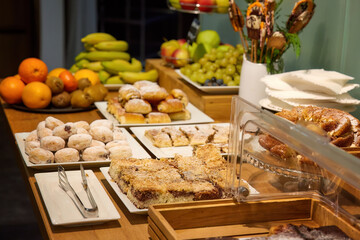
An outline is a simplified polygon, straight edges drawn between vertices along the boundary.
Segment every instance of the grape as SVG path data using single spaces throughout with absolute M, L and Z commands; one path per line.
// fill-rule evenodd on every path
M 185 72 L 186 68 L 185 67 L 181 67 L 180 70 L 181 73 L 185 75 L 186 75 Z
M 205 74 L 206 76 L 206 78 L 210 79 L 214 76 L 214 72 L 213 71 L 209 71 Z
M 206 69 L 204 70 L 209 71 L 210 68 L 212 64 L 211 62 L 206 62 L 204 66 L 203 64 L 203 69 Z
M 198 63 L 200 63 L 203 67 L 206 63 L 207 61 L 208 63 L 208 59 L 204 57 L 200 59 Z
M 217 79 L 217 81 L 216 79 L 217 83 L 219 86 L 223 84 L 223 82 L 224 84 L 223 79 Z
M 222 67 L 226 67 L 228 64 L 228 59 L 227 58 L 223 58 L 222 60 L 221 58 L 220 66 Z
M 208 79 L 207 78 L 205 74 L 199 74 L 197 82 L 201 84 L 206 83 L 204 82 Z
M 223 74 L 221 70 L 219 69 L 215 72 L 214 77 L 218 79 L 222 79 L 223 78 Z
M 217 52 L 216 48 L 212 48 L 210 51 L 211 54 L 216 54 Z
M 219 66 L 217 64 L 213 63 L 209 66 L 209 70 L 215 72 L 218 68 Z
M 243 54 L 244 53 L 244 49 L 243 45 L 239 44 L 237 44 L 236 47 L 240 52 L 240 54 Z
M 191 65 L 191 69 L 194 71 L 199 70 L 201 67 L 200 63 L 194 63 Z
M 238 73 L 241 73 L 242 65 L 238 64 L 237 66 L 236 64 L 236 69 Z
M 230 51 L 229 49 L 229 51 L 225 52 L 224 56 L 227 60 L 228 59 L 232 56 L 232 53 Z
M 228 59 L 229 64 L 236 64 L 237 62 L 237 58 L 233 56 Z
M 241 53 L 239 49 L 236 49 L 234 50 L 232 56 L 233 54 L 233 57 L 237 58 L 238 57 L 242 54 Z
M 208 58 L 209 58 L 210 61 L 215 61 L 216 59 L 216 53 L 211 53 Z
M 236 86 L 236 85 L 234 81 L 230 81 L 226 84 L 229 86 Z
M 240 83 L 240 75 L 235 75 L 234 77 L 234 81 L 236 85 L 239 85 Z
M 228 84 L 228 82 L 232 81 L 232 77 L 228 75 L 224 75 L 223 78 L 224 83 L 227 84 Z
M 192 74 L 192 70 L 189 68 L 185 68 L 184 73 L 184 75 L 189 76 Z
M 217 59 L 220 59 L 224 58 L 224 52 L 222 51 L 217 51 L 216 56 Z
M 232 75 L 235 74 L 236 70 L 236 69 L 235 65 L 227 65 L 225 73 L 228 75 Z

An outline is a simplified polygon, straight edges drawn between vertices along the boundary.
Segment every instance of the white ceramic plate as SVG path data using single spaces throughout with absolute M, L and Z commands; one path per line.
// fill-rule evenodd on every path
M 60 163 L 38 164 L 34 164 L 30 162 L 28 156 L 25 152 L 25 141 L 26 137 L 31 133 L 15 133 L 15 138 L 23 159 L 26 164 L 27 167 L 38 169 L 47 169 L 51 168 L 53 169 L 57 168 L 58 165 L 61 165 L 65 167 L 72 167 L 77 166 L 81 163 L 85 166 L 97 166 L 106 165 L 110 164 L 110 160 L 102 161 L 84 161 L 74 162 Z M 126 129 L 122 128 L 121 129 L 123 133 L 124 133 L 131 148 L 133 155 L 134 158 L 149 158 L 150 156 L 146 151 L 131 135 Z
M 171 121 L 173 122 L 167 123 L 147 124 L 121 124 L 117 121 L 115 117 L 107 111 L 107 104 L 106 100 L 101 102 L 95 102 L 95 105 L 103 115 L 105 118 L 113 122 L 115 125 L 124 127 L 137 126 L 161 125 L 172 125 L 185 124 L 206 123 L 214 122 L 214 120 L 198 109 L 190 103 L 188 104 L 187 109 L 191 114 L 191 119 L 187 120 Z
M 193 152 L 193 147 L 191 146 L 187 146 L 171 147 L 161 148 L 154 146 L 150 140 L 144 135 L 146 130 L 161 128 L 163 127 L 161 126 L 157 127 L 131 127 L 130 129 L 135 135 L 144 145 L 147 148 L 158 158 L 173 158 L 176 154 L 180 154 L 183 156 L 192 156 Z M 229 123 L 222 123 L 218 124 L 210 124 L 213 125 L 218 125 L 229 126 Z M 189 126 L 196 126 L 194 125 L 186 125 Z M 179 127 L 181 126 L 177 126 L 175 127 Z
M 112 220 L 120 219 L 120 215 L 98 180 L 92 170 L 85 170 L 87 177 L 89 187 L 98 206 L 98 217 L 84 218 L 68 195 L 60 188 L 58 181 L 58 172 L 38 173 L 34 175 L 38 185 L 52 224 L 55 225 L 62 225 L 73 226 L 82 225 L 97 224 Z M 78 195 L 85 206 L 89 207 L 91 206 L 84 190 L 81 184 L 82 180 L 80 171 L 66 171 L 70 183 L 75 191 Z
M 282 111 L 283 108 L 272 103 L 270 99 L 266 98 L 259 100 L 259 105 L 264 108 L 269 110 L 277 112 Z
M 183 79 L 198 89 L 204 92 L 211 94 L 238 94 L 239 90 L 239 86 L 201 86 L 201 85 L 190 80 L 188 77 L 181 73 L 179 69 L 175 70 L 175 72 L 179 74 L 181 77 Z
M 120 188 L 118 186 L 112 179 L 108 172 L 109 171 L 109 167 L 101 167 L 100 170 L 104 176 L 105 178 L 113 189 L 120 199 L 124 204 L 130 213 L 141 214 L 147 214 L 148 210 L 149 209 L 140 209 L 135 206 L 128 198 L 125 194 L 121 192 Z
M 115 91 L 117 90 L 125 84 L 104 84 L 104 85 L 107 89 L 111 91 Z

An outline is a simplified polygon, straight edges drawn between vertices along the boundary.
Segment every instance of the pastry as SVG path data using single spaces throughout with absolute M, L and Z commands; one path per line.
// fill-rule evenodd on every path
M 25 142 L 25 153 L 29 154 L 30 151 L 35 148 L 40 148 L 40 141 L 36 140 L 32 141 L 29 141 Z
M 158 104 L 157 108 L 159 112 L 170 113 L 179 112 L 183 110 L 184 110 L 184 106 L 180 100 L 178 99 L 168 99 L 170 100 L 162 101 Z
M 214 130 L 216 131 L 213 137 L 212 142 L 215 143 L 219 143 L 223 144 L 228 143 L 229 137 L 229 127 L 225 126 L 217 125 L 213 125 Z
M 170 93 L 170 94 L 175 97 L 174 98 L 178 99 L 182 102 L 185 107 L 188 105 L 189 101 L 189 100 L 186 93 L 180 89 L 172 89 Z
M 39 140 L 40 139 L 47 136 L 51 136 L 53 135 L 53 131 L 51 129 L 47 128 L 43 127 L 45 128 L 39 128 L 41 129 L 37 130 L 37 135 Z
M 162 100 L 163 100 L 169 95 L 165 88 L 159 87 L 158 84 L 156 88 L 156 86 L 149 86 L 143 87 L 140 89 L 141 97 L 151 103 L 156 103 Z
M 127 140 L 126 136 L 125 135 L 120 128 L 114 128 L 113 133 L 113 140 Z
M 171 119 L 171 120 L 175 121 L 180 120 L 187 120 L 191 119 L 191 114 L 189 110 L 185 109 L 183 110 L 178 112 L 168 113 L 168 114 Z
M 67 123 L 59 126 L 58 126 L 53 129 L 53 134 L 54 136 L 58 136 L 66 140 L 72 135 L 76 134 L 77 132 L 77 128 L 76 128 L 74 123 L 70 122 Z
M 129 145 L 116 145 L 118 146 L 114 146 L 110 148 L 109 147 L 110 157 L 111 159 L 120 158 L 128 158 L 132 156 L 132 151 Z
M 142 81 L 137 81 L 132 85 L 135 87 L 139 90 L 141 90 L 141 88 L 146 87 L 151 87 L 155 88 L 160 86 L 157 83 L 146 80 L 140 80 Z
M 85 129 L 81 127 L 77 127 L 77 134 L 89 134 L 89 132 Z
M 168 114 L 166 113 L 154 112 L 150 112 L 150 113 L 146 115 L 146 122 L 149 123 L 170 123 L 171 121 L 171 120 Z
M 187 137 L 189 139 L 190 145 L 204 145 L 208 140 L 208 134 L 203 133 L 199 131 L 194 127 L 196 126 L 183 126 L 179 128 Z
M 97 140 L 92 139 L 90 146 L 91 147 L 92 147 L 98 146 L 105 147 L 105 143 L 102 142 Z
M 108 142 L 105 146 L 105 148 L 109 150 L 111 148 L 117 146 L 129 146 L 129 143 L 125 140 L 114 140 L 110 142 Z
M 44 164 L 53 163 L 54 161 L 54 155 L 51 151 L 41 148 L 33 148 L 29 153 L 29 160 L 31 163 L 38 164 Z
M 152 110 L 152 108 L 149 102 L 145 101 L 142 99 L 132 99 L 125 103 L 124 107 L 126 112 L 129 113 L 137 113 L 146 114 L 151 112 Z
M 53 117 L 50 116 L 46 118 L 45 121 L 45 127 L 46 127 L 52 130 L 56 127 L 65 124 L 62 121 Z
M 162 131 L 160 130 L 162 129 L 149 129 L 151 130 L 146 130 L 144 135 L 151 141 L 154 146 L 161 148 L 166 147 L 170 147 L 172 146 L 172 142 L 168 134 Z
M 107 127 L 108 129 L 113 130 L 114 126 L 113 122 L 109 120 L 105 119 L 101 119 L 93 121 L 90 125 L 90 129 L 94 127 L 101 126 Z
M 108 151 L 108 150 L 103 147 L 97 146 L 95 147 L 90 147 L 85 149 L 82 154 L 82 160 L 87 161 L 103 161 L 107 160 L 109 152 Z
M 142 114 L 136 113 L 126 113 L 120 116 L 120 123 L 123 124 L 141 124 L 146 123 L 145 118 Z
M 161 129 L 163 130 L 162 131 L 168 134 L 170 137 L 172 141 L 172 145 L 176 147 L 177 146 L 185 146 L 189 145 L 189 141 L 187 137 L 184 134 L 184 133 L 177 128 L 175 127 L 165 127 Z
M 88 131 L 90 130 L 90 126 L 88 122 L 84 121 L 78 121 L 74 123 L 75 127 L 78 128 L 82 128 Z
M 80 160 L 80 158 L 79 151 L 73 148 L 64 148 L 59 150 L 54 154 L 55 162 L 57 163 L 72 162 L 76 162 Z
M 37 130 L 38 131 L 46 127 L 45 125 L 45 121 L 42 121 L 38 123 L 36 131 Z
M 56 136 L 48 136 L 41 138 L 40 143 L 41 148 L 51 151 L 57 151 L 65 147 L 65 142 L 63 138 Z
M 37 141 L 38 139 L 38 137 L 37 130 L 33 130 L 33 131 L 29 133 L 29 135 L 25 138 L 25 142 L 33 141 Z
M 121 103 L 125 103 L 131 99 L 140 99 L 141 97 L 140 91 L 135 87 L 129 84 L 124 84 L 119 90 L 119 102 Z
M 71 136 L 70 136 L 67 144 L 69 148 L 72 148 L 76 149 L 80 151 L 86 148 L 90 147 L 92 140 L 92 136 L 88 134 L 75 134 Z
M 96 126 L 91 128 L 89 132 L 91 136 L 92 136 L 94 140 L 97 140 L 105 143 L 109 142 L 113 140 L 113 131 L 108 128 L 104 126 Z

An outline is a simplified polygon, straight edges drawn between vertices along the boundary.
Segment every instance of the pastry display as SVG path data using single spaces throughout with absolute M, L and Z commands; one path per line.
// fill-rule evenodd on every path
M 107 111 L 113 115 L 122 124 L 142 124 L 147 123 L 151 124 L 158 123 L 167 123 L 178 120 L 189 120 L 191 117 L 191 113 L 186 108 L 189 102 L 187 95 L 181 89 L 172 89 L 170 94 L 156 83 L 144 80 L 137 82 L 133 85 L 126 84 L 120 88 L 118 97 L 113 98 L 108 100 L 107 105 Z
M 200 147 L 196 150 L 193 156 L 185 157 L 178 155 L 173 159 L 164 158 L 159 160 L 155 159 L 144 159 L 140 160 L 131 158 L 116 157 L 112 158 L 109 170 L 109 174 L 123 192 L 136 207 L 141 209 L 146 208 L 153 204 L 202 200 L 222 198 L 225 175 L 218 172 L 225 169 L 226 163 L 219 151 L 214 145 L 209 144 Z M 210 160 L 203 156 L 211 156 Z
M 63 123 L 63 122 L 53 117 L 48 117 L 38 124 L 36 129 L 31 132 L 24 140 L 25 154 L 27 154 L 31 163 L 36 164 L 58 163 L 88 161 L 101 161 L 108 160 L 110 155 L 127 157 L 131 157 L 133 153 L 125 135 L 120 128 L 114 127 L 111 121 L 104 119 L 95 120 L 91 123 L 84 121 Z

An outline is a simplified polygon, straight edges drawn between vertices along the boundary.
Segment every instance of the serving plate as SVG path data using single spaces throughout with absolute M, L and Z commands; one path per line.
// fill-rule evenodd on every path
M 84 218 L 68 195 L 59 187 L 58 172 L 37 173 L 34 175 L 46 208 L 48 212 L 52 225 L 76 226 L 81 225 L 99 224 L 108 221 L 120 219 L 120 215 L 98 180 L 92 170 L 85 170 L 86 175 L 88 182 L 88 187 L 89 187 L 94 199 L 98 206 L 98 217 Z M 75 171 L 66 171 L 70 183 L 77 194 L 86 207 L 91 207 L 87 196 L 81 184 L 82 183 L 81 172 L 77 170 Z
M 193 152 L 193 146 L 187 146 L 169 147 L 161 148 L 154 146 L 152 142 L 144 135 L 147 130 L 163 128 L 163 127 L 159 126 L 161 127 L 131 127 L 130 129 L 146 148 L 150 150 L 157 158 L 173 158 L 176 154 L 180 154 L 183 156 L 192 156 Z M 220 123 L 216 124 L 212 124 L 210 125 L 229 126 L 229 123 Z M 197 126 L 195 125 L 186 125 L 189 126 Z M 176 126 L 179 127 L 181 126 Z
M 79 166 L 80 163 L 88 167 L 109 165 L 111 160 L 99 161 L 84 161 L 74 162 L 58 163 L 38 164 L 34 164 L 29 161 L 29 157 L 25 152 L 25 138 L 31 133 L 25 132 L 27 133 L 15 133 L 15 139 L 24 161 L 27 167 L 38 169 L 55 169 L 58 165 L 62 165 L 63 167 L 68 168 L 72 167 Z M 146 151 L 131 135 L 126 129 L 120 128 L 123 133 L 124 133 L 131 148 L 133 155 L 132 157 L 137 158 L 149 158 L 150 156 Z
M 187 120 L 172 121 L 172 122 L 168 123 L 164 123 L 142 124 L 121 124 L 117 121 L 115 117 L 107 111 L 107 104 L 106 100 L 101 102 L 95 102 L 95 105 L 105 118 L 113 122 L 115 125 L 125 127 L 137 126 L 162 125 L 171 125 L 188 124 L 203 123 L 207 123 L 214 122 L 214 120 L 190 103 L 188 105 L 186 108 L 191 114 L 191 119 Z
M 181 73 L 182 72 L 178 69 L 174 71 L 179 74 L 183 80 L 184 79 L 187 82 L 192 85 L 196 88 L 204 92 L 211 94 L 238 94 L 239 90 L 239 86 L 202 86 L 199 84 L 190 80 L 188 77 Z
M 121 192 L 120 188 L 118 186 L 112 179 L 108 172 L 109 171 L 109 167 L 100 167 L 100 171 L 101 171 L 105 178 L 118 196 L 130 213 L 139 214 L 147 214 L 148 210 L 149 209 L 140 209 L 135 206 L 128 198 L 125 194 Z

